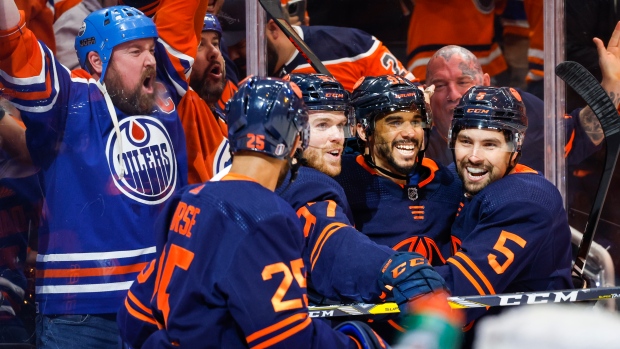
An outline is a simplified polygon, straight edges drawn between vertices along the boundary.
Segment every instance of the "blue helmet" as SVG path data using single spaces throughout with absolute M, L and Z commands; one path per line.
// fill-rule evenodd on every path
M 146 38 L 157 38 L 158 36 L 155 24 L 151 19 L 135 8 L 127 6 L 115 6 L 95 11 L 88 15 L 84 20 L 76 38 L 74 46 L 77 53 L 79 62 L 82 68 L 88 70 L 87 65 L 87 56 L 89 52 L 93 51 L 98 53 L 102 61 L 102 71 L 99 81 L 103 82 L 104 78 L 112 53 L 113 48 L 118 45 L 129 41 Z
M 420 110 L 422 117 L 426 119 L 425 126 L 425 131 L 430 130 L 431 124 L 431 118 L 426 109 L 426 105 L 423 92 L 418 87 L 408 80 L 398 75 L 383 75 L 376 77 L 368 76 L 359 79 L 354 88 L 351 98 L 351 106 L 357 122 L 362 125 L 367 136 L 369 136 L 374 132 L 375 120 L 380 117 L 393 112 L 399 111 Z
M 297 84 L 302 92 L 303 100 L 309 110 L 323 110 L 344 111 L 348 113 L 349 105 L 349 94 L 340 83 L 330 76 L 322 74 L 289 74 L 283 78 Z
M 202 32 L 209 31 L 214 31 L 218 33 L 221 38 L 222 34 L 222 28 L 219 21 L 215 15 L 208 13 L 207 13 L 204 18 L 204 24 L 203 22 Z
M 280 159 L 285 159 L 294 151 L 293 146 L 297 135 L 301 135 L 303 149 L 307 148 L 309 137 L 308 112 L 302 98 L 301 92 L 296 84 L 276 78 L 250 77 L 240 83 L 238 90 L 227 104 L 226 109 L 230 149 L 233 154 L 242 150 L 259 152 Z
M 524 104 L 519 93 L 514 88 L 504 87 L 473 86 L 463 95 L 454 110 L 452 123 L 448 138 L 450 142 L 450 148 L 454 148 L 457 136 L 460 130 L 468 128 L 489 129 L 502 130 L 506 136 L 508 141 L 514 143 L 515 148 L 514 152 L 520 152 L 528 123 Z

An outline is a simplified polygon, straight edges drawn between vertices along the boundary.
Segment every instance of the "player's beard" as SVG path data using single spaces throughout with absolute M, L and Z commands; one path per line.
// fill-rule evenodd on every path
M 154 81 L 155 69 L 148 66 L 141 76 L 138 84 L 131 90 L 123 89 L 122 76 L 113 69 L 108 69 L 106 77 L 106 88 L 113 103 L 116 107 L 128 115 L 148 115 L 153 112 L 155 99 L 155 90 L 151 93 L 142 93 L 143 84 L 146 78 L 151 77 Z M 155 87 L 155 81 L 149 82 Z
M 377 152 L 376 156 L 383 158 L 391 167 L 393 169 L 399 174 L 406 176 L 411 173 L 415 165 L 415 161 L 410 165 L 399 165 L 393 155 L 394 150 L 399 143 L 413 144 L 419 153 L 420 146 L 419 142 L 414 139 L 410 141 L 393 141 L 389 143 L 384 141 L 378 136 L 375 144 Z M 417 152 L 413 154 L 415 160 L 417 156 Z
M 209 67 L 199 79 L 190 79 L 190 85 L 207 104 L 211 106 L 218 102 L 221 97 L 223 92 L 226 85 L 226 76 L 224 68 L 221 69 L 222 73 L 221 81 L 215 82 L 210 81 L 208 77 L 211 67 Z
M 466 159 L 464 159 L 458 163 L 457 168 L 457 173 L 463 184 L 463 189 L 466 194 L 473 196 L 478 193 L 488 185 L 494 181 L 501 178 L 499 174 L 493 171 L 494 167 L 489 164 L 477 165 L 473 165 Z M 478 168 L 484 168 L 487 172 L 488 176 L 486 180 L 479 182 L 470 182 L 467 178 L 466 174 L 468 166 Z
M 275 74 L 277 69 L 276 65 L 278 62 L 278 54 L 276 49 L 274 45 L 269 41 L 267 41 L 267 75 L 271 76 Z
M 324 158 L 326 149 L 309 147 L 303 152 L 303 156 L 307 163 L 307 166 L 333 177 L 337 176 L 341 171 L 341 163 L 339 158 L 337 163 L 328 163 Z M 339 149 L 342 151 L 342 148 Z

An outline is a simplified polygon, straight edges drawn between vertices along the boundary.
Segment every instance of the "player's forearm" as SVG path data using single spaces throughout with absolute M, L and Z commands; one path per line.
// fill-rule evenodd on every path
M 604 135 L 600 123 L 589 106 L 586 107 L 579 112 L 579 121 L 582 128 L 594 145 L 599 145 L 604 138 Z M 603 80 L 601 84 L 604 89 L 617 109 L 620 107 L 620 80 L 606 77 Z
M 19 24 L 20 17 L 18 9 L 14 1 L 12 0 L 2 0 L 0 3 L 0 30 L 6 30 L 15 27 Z

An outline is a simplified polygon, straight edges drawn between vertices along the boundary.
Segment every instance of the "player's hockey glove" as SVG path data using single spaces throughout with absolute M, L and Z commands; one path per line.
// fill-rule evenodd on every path
M 382 287 L 392 292 L 394 300 L 399 306 L 401 313 L 405 313 L 407 302 L 428 293 L 445 290 L 449 292 L 444 280 L 433 268 L 421 254 L 413 252 L 398 252 L 390 257 L 383 265 L 379 282 Z
M 388 349 L 391 347 L 381 338 L 365 323 L 358 321 L 347 321 L 340 324 L 333 329 L 343 333 L 352 338 L 360 344 L 362 349 Z

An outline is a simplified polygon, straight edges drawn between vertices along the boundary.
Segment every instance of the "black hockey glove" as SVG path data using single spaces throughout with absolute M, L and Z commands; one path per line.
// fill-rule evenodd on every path
M 347 321 L 337 325 L 334 329 L 345 334 L 361 344 L 361 349 L 388 349 L 391 347 L 381 338 L 365 323 L 358 321 Z
M 407 302 L 428 293 L 445 290 L 449 292 L 444 280 L 433 268 L 421 254 L 413 252 L 398 252 L 389 258 L 383 266 L 380 281 L 380 285 L 387 290 L 391 290 L 395 301 L 400 306 L 401 314 L 405 314 Z

